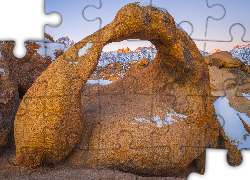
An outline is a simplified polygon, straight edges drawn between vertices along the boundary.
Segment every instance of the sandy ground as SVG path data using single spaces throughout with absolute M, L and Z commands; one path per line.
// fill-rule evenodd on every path
M 49 179 L 58 180 L 69 180 L 67 179 L 74 180 L 103 180 L 101 179 L 110 180 L 167 180 L 186 180 L 186 178 L 159 177 L 143 177 L 128 173 L 117 171 L 102 169 L 101 170 L 95 169 L 90 169 L 85 167 L 77 166 L 73 166 L 68 164 L 64 162 L 54 165 L 54 167 L 41 167 L 37 169 L 33 170 L 29 170 L 28 168 L 22 167 L 17 164 L 12 164 L 16 162 L 14 161 L 15 153 L 15 147 L 13 144 L 12 147 L 3 153 L 1 154 L 0 161 L 0 179 L 3 180 L 51 180 Z

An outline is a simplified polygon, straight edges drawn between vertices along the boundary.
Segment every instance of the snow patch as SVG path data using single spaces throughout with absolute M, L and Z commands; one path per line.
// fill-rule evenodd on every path
M 96 80 L 87 80 L 87 83 L 92 84 L 96 84 L 97 83 L 101 85 L 106 85 L 112 83 L 113 81 L 106 80 L 100 79 Z
M 235 48 L 229 51 L 232 55 L 234 57 L 239 59 L 247 65 L 250 65 L 250 48 L 248 47 L 237 47 L 239 48 Z
M 250 95 L 248 94 L 242 93 L 243 96 L 250 100 Z
M 52 41 L 45 37 L 44 39 L 46 39 L 44 41 L 48 42 L 52 42 Z
M 60 50 L 65 51 L 66 49 L 65 50 L 65 45 L 61 43 L 56 43 L 52 42 L 54 43 L 47 43 L 45 44 L 46 50 L 45 54 L 47 55 L 45 56 L 50 56 L 52 59 L 52 63 L 56 58 L 57 57 L 53 54 L 57 51 L 55 50 Z
M 135 120 L 139 122 L 143 122 L 147 123 L 152 124 L 151 121 L 147 120 L 144 118 L 135 118 Z
M 89 48 L 91 48 L 92 44 L 92 43 L 90 40 L 83 48 L 78 51 L 78 56 L 80 57 L 86 54 L 87 54 Z
M 177 122 L 176 119 L 172 118 L 172 116 L 176 116 L 182 119 L 185 118 L 186 118 L 188 117 L 182 114 L 179 114 L 173 111 L 170 112 L 172 113 L 168 113 L 167 111 L 167 117 L 163 120 L 170 125 L 171 124 L 173 123 L 171 122 Z
M 244 135 L 249 134 L 245 129 L 243 124 L 240 119 L 241 118 L 246 124 L 250 125 L 250 119 L 245 113 L 241 113 L 235 110 L 231 107 L 229 105 L 229 100 L 225 97 L 219 97 L 214 103 L 215 112 L 216 112 L 219 121 L 223 127 L 225 133 L 229 138 L 230 139 L 232 144 L 236 145 L 239 150 L 245 148 L 250 148 L 250 139 L 248 136 L 245 141 L 243 138 Z
M 65 48 L 65 45 L 61 43 L 52 42 L 46 43 L 39 41 L 41 42 L 37 41 L 38 42 L 34 41 L 28 41 L 30 42 L 34 42 L 39 45 L 41 46 L 38 50 L 37 48 L 37 53 L 39 53 L 43 58 L 47 56 L 50 56 L 52 59 L 52 63 L 56 58 L 57 57 L 53 54 L 57 51 L 55 50 L 60 50 L 64 51 L 68 49 Z
M 0 73 L 3 73 L 3 76 L 5 76 L 5 72 L 3 68 L 2 70 L 0 67 Z
M 165 124 L 169 124 L 168 125 L 172 124 L 172 122 L 176 122 L 178 121 L 171 116 L 176 116 L 181 118 L 182 121 L 184 117 L 185 118 L 186 118 L 188 117 L 182 114 L 179 114 L 171 110 L 171 113 L 167 112 L 166 114 L 168 115 L 162 120 L 158 115 L 153 118 L 157 126 L 158 127 L 162 127 L 164 123 Z M 147 120 L 144 118 L 135 118 L 136 121 L 141 122 L 152 124 L 152 122 L 148 120 Z
M 202 50 L 198 48 L 198 49 L 203 56 L 204 58 L 204 56 L 208 56 L 211 55 L 211 54 Z
M 1 50 L 0 52 L 0 60 L 2 56 L 1 54 Z

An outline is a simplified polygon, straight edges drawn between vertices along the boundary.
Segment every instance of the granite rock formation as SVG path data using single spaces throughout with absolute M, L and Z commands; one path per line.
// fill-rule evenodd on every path
M 137 73 L 141 70 L 145 68 L 150 64 L 150 60 L 147 58 L 143 58 L 138 61 L 140 62 L 133 62 L 130 67 L 130 75 L 133 75 Z
M 5 41 L 0 43 L 0 50 L 1 54 L 0 61 L 0 147 L 6 147 L 13 140 L 14 136 L 14 119 L 19 106 L 20 102 L 24 95 L 38 76 L 46 69 L 51 62 L 51 57 L 47 56 L 43 58 L 37 51 L 40 47 L 40 45 L 34 42 L 26 42 L 27 54 L 22 58 L 17 58 L 13 55 L 14 41 Z M 47 41 L 54 42 L 53 38 L 48 34 L 45 33 L 46 43 Z
M 227 51 L 224 51 L 220 52 L 216 52 L 209 56 L 207 56 L 205 57 L 205 61 L 208 65 L 212 66 L 216 66 L 220 68 L 224 67 L 227 68 L 235 68 L 240 66 L 244 64 L 242 61 L 237 58 L 232 57 L 231 53 Z
M 217 52 L 210 56 L 204 57 L 209 66 L 210 79 L 211 93 L 213 96 L 213 101 L 215 101 L 222 96 L 228 99 L 230 107 L 237 111 L 237 114 L 244 113 L 248 117 L 250 117 L 250 99 L 249 101 L 250 95 L 250 78 L 249 65 L 245 65 L 241 60 L 232 57 L 232 56 L 229 52 L 221 52 Z M 234 118 L 235 125 L 239 121 L 243 124 L 245 131 L 246 129 L 246 134 L 239 138 L 246 140 L 247 136 L 249 136 L 250 132 L 250 126 L 246 123 L 244 119 L 238 115 L 240 119 Z M 238 129 L 237 131 L 242 131 Z M 239 159 L 242 158 L 238 156 Z M 237 156 L 234 157 L 237 158 Z
M 212 94 L 220 93 L 224 90 L 222 88 L 227 89 L 234 86 L 243 85 L 249 83 L 250 83 L 250 78 L 249 65 L 245 65 L 242 61 L 237 58 L 235 58 L 230 54 L 232 53 L 225 51 L 221 51 L 223 52 L 217 52 L 210 56 L 206 56 L 205 58 L 205 62 L 207 63 L 209 67 L 210 79 L 210 85 L 212 90 Z M 230 79 L 232 80 L 230 81 L 226 81 Z
M 187 33 L 177 29 L 173 18 L 168 14 L 154 7 L 142 6 L 137 3 L 131 3 L 120 9 L 112 22 L 96 32 L 80 41 L 66 51 L 41 74 L 25 95 L 18 110 L 15 121 L 16 158 L 21 163 L 31 168 L 37 167 L 45 161 L 56 163 L 67 157 L 80 139 L 79 146 L 67 161 L 76 164 L 82 164 L 92 167 L 109 168 L 141 174 L 155 176 L 185 176 L 192 171 L 204 173 L 205 148 L 219 146 L 218 141 L 219 135 L 227 142 L 219 123 L 213 115 L 214 111 L 209 84 L 209 72 L 198 49 Z M 126 39 L 134 39 L 149 40 L 157 48 L 157 54 L 154 60 L 149 66 L 138 73 L 103 87 L 85 92 L 82 96 L 83 106 L 80 99 L 83 85 L 95 70 L 103 47 L 108 43 L 121 41 Z M 237 153 L 234 146 L 229 145 L 233 150 Z

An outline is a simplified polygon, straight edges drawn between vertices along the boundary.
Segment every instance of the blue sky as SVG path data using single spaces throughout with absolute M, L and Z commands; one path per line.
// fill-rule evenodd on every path
M 236 45 L 250 44 L 250 23 L 249 19 L 250 15 L 250 0 L 239 0 L 235 1 L 231 0 L 158 0 L 152 0 L 153 5 L 166 9 L 178 24 L 183 21 L 187 21 L 190 23 L 184 22 L 180 25 L 190 34 L 193 29 L 191 36 L 198 48 L 209 52 L 215 49 L 219 49 L 227 51 L 231 49 Z M 98 17 L 102 20 L 101 24 L 99 19 L 92 21 L 88 21 L 83 18 L 82 13 L 84 8 L 90 4 L 100 8 L 100 0 L 93 0 L 89 1 L 83 0 L 45 0 L 45 13 L 56 12 L 60 13 L 62 17 L 62 22 L 58 27 L 45 26 L 45 32 L 50 34 L 55 39 L 67 36 L 71 39 L 77 42 L 96 31 L 100 28 L 111 22 L 114 18 L 118 10 L 129 3 L 137 2 L 139 1 L 125 0 L 102 0 L 102 7 L 99 9 L 92 7 L 85 9 L 84 14 L 87 19 L 92 20 Z M 104 47 L 103 51 L 110 51 L 128 47 L 133 50 L 140 46 L 149 46 L 151 42 L 143 41 L 124 41 L 117 43 L 112 43 Z M 242 42 L 241 36 L 243 36 L 244 32 L 243 26 L 245 29 L 245 35 Z M 220 4 L 223 6 L 216 5 L 210 8 L 207 5 L 211 6 L 215 4 Z M 232 41 L 229 31 L 231 27 Z M 144 0 L 143 2 L 151 2 L 150 0 Z M 218 20 L 207 18 L 210 16 Z M 205 43 L 205 39 L 210 40 Z M 232 26 L 236 23 L 240 24 Z

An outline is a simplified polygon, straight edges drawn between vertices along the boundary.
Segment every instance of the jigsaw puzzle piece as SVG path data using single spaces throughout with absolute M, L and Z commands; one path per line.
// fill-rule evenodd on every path
M 36 92 L 30 92 L 30 88 L 27 93 L 32 96 L 25 96 L 20 106 L 16 116 L 15 125 L 15 137 L 17 141 L 16 145 L 17 149 L 17 160 L 22 163 L 31 168 L 41 165 L 45 160 L 44 158 L 51 162 L 56 162 L 62 160 L 59 158 L 63 158 L 72 150 L 71 146 L 77 142 L 77 137 L 81 131 L 82 120 L 83 115 L 78 120 L 77 128 L 71 125 L 65 121 L 65 115 L 63 115 L 63 109 L 58 105 L 62 101 L 69 101 L 75 96 L 71 94 L 59 95 L 54 95 L 50 94 L 52 89 L 48 88 L 50 85 L 46 80 L 41 82 L 35 83 L 36 88 L 40 89 L 40 95 Z M 34 122 L 28 122 L 23 120 L 30 116 L 33 117 L 37 117 Z M 76 113 L 81 114 L 78 108 L 74 107 L 74 111 L 67 114 L 70 115 Z M 61 131 L 64 127 L 68 127 L 68 130 Z M 35 108 L 31 105 L 35 103 Z M 27 139 L 23 138 L 24 136 L 28 137 Z M 79 106 L 79 103 L 74 106 Z M 31 161 L 36 161 L 32 164 Z M 72 131 L 74 129 L 77 131 Z M 33 95 L 36 94 L 37 96 Z
M 223 147 L 222 148 L 228 149 L 229 164 L 234 166 L 241 164 L 242 156 L 239 150 L 243 149 L 248 147 L 247 137 L 249 136 L 249 125 L 248 121 L 249 117 L 249 102 L 248 98 L 249 88 L 249 73 L 243 68 L 247 67 L 242 60 L 235 58 L 228 52 L 222 51 L 224 52 L 217 52 L 212 55 L 207 57 L 209 60 L 209 69 L 210 75 L 211 91 L 213 96 L 214 105 L 217 117 L 222 127 L 220 131 L 223 137 L 225 142 L 221 143 Z
M 247 136 L 249 136 L 250 128 L 249 109 L 250 101 L 247 97 L 241 96 L 230 95 L 228 92 L 226 97 L 221 97 L 216 100 L 214 104 L 217 116 L 221 116 L 224 120 L 225 122 L 225 126 L 223 127 L 227 136 L 231 139 L 231 143 L 237 145 L 238 149 L 240 149 L 249 148 L 248 144 L 249 144 Z
M 173 174 L 177 174 L 185 169 L 186 172 L 188 168 L 182 168 L 187 167 L 198 157 L 203 153 L 206 145 L 205 128 L 201 128 L 193 123 L 188 125 L 175 115 L 171 115 L 176 122 L 172 122 L 169 126 L 168 132 L 164 134 L 157 132 L 152 132 L 152 139 L 154 150 L 157 152 L 158 148 L 160 149 L 165 146 L 169 147 L 169 153 L 162 154 L 163 158 L 158 155 L 160 153 L 156 153 L 155 160 L 154 164 L 158 167 L 164 168 L 165 166 L 165 171 L 172 171 Z M 196 133 L 200 133 L 198 138 Z M 158 160 L 161 159 L 161 161 Z
M 153 0 L 152 2 L 153 4 L 161 7 L 166 9 L 172 16 L 175 19 L 176 23 L 182 25 L 185 30 L 187 29 L 188 34 L 192 34 L 191 38 L 197 42 L 195 43 L 204 43 L 198 41 L 205 40 L 206 36 L 204 32 L 204 27 L 206 27 L 208 19 L 220 20 L 224 18 L 226 12 L 224 6 L 218 3 L 214 4 L 213 4 L 208 0 L 199 2 L 191 0 L 192 1 L 184 1 L 180 0 L 179 3 L 174 3 L 157 0 Z M 194 20 L 193 14 L 198 11 L 201 11 L 200 16 L 196 16 L 197 20 Z M 203 26 L 201 26 L 202 21 L 203 22 Z M 175 9 L 179 9 L 176 12 Z M 182 15 L 185 14 L 185 17 Z M 213 16 L 210 15 L 213 14 Z M 185 8 L 188 7 L 190 8 Z M 196 8 L 199 7 L 198 9 Z M 193 20 L 188 20 L 191 19 Z
M 219 146 L 218 141 L 220 127 L 217 119 L 214 119 L 215 113 L 213 109 L 211 96 L 196 96 L 188 95 L 186 99 L 188 103 L 188 109 L 182 114 L 176 113 L 173 105 L 172 110 L 167 107 L 168 101 L 169 101 L 165 94 L 164 94 L 155 99 L 153 110 L 154 114 L 161 112 L 165 112 L 162 117 L 157 118 L 161 121 L 167 123 L 170 127 L 168 133 L 162 135 L 155 132 L 154 133 L 155 136 L 162 136 L 161 142 L 157 143 L 157 148 L 161 145 L 169 146 L 170 150 L 170 153 L 166 155 L 169 160 L 173 166 L 183 165 L 183 163 L 187 163 L 189 167 L 182 171 L 188 174 L 187 175 L 193 171 L 195 171 L 203 174 L 205 165 L 205 148 L 215 148 Z M 174 143 L 173 137 L 180 141 L 179 143 L 171 144 L 172 140 Z M 192 166 L 197 163 L 198 170 Z M 165 141 L 171 136 L 170 143 Z M 180 128 L 180 134 L 178 129 Z M 189 141 L 190 138 L 193 141 Z
M 231 167 L 227 164 L 225 156 L 226 156 L 226 152 L 223 150 L 213 150 L 207 149 L 206 151 L 207 155 L 206 162 L 207 166 L 206 168 L 206 172 L 204 176 L 198 175 L 194 173 L 189 176 L 188 175 L 188 180 L 198 180 L 202 179 L 206 180 L 215 179 L 223 179 L 223 178 L 232 180 L 238 178 L 243 178 L 247 176 L 245 173 L 247 171 L 249 162 L 250 155 L 248 151 L 244 150 L 243 149 L 242 153 L 244 157 L 244 161 L 240 167 Z
M 91 5 L 89 5 L 85 6 L 82 12 L 82 15 L 85 20 L 90 22 L 94 21 L 98 19 L 99 21 L 99 29 L 103 28 L 102 27 L 102 19 L 99 17 L 98 17 L 94 19 L 89 19 L 89 18 L 85 16 L 85 10 L 89 8 L 93 8 L 92 7 L 96 9 L 100 9 L 102 6 L 102 0 L 99 0 L 99 6 Z
M 232 49 L 236 44 L 240 45 L 243 44 L 241 43 L 246 44 L 250 42 L 249 35 L 249 24 L 244 18 L 240 18 L 235 21 L 234 20 L 235 16 L 235 12 L 242 12 L 245 14 L 242 16 L 247 16 L 248 11 L 245 11 L 246 5 L 247 7 L 248 2 L 244 0 L 239 3 L 235 4 L 231 2 L 222 2 L 222 4 L 226 11 L 225 17 L 222 20 L 218 21 L 210 21 L 207 30 L 207 39 L 217 42 L 217 49 L 224 50 Z M 214 50 L 214 44 L 207 42 L 207 45 L 209 49 L 213 48 Z M 227 33 L 226 37 L 225 33 Z

